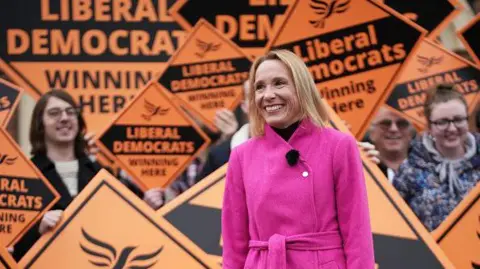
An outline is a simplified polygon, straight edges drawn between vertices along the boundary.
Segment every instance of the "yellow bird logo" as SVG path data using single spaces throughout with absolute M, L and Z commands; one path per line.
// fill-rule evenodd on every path
M 334 0 L 330 1 L 326 0 L 311 0 L 310 6 L 319 17 L 318 19 L 309 21 L 312 26 L 316 28 L 323 28 L 325 25 L 325 20 L 331 16 L 336 13 L 343 13 L 347 11 L 349 7 L 351 0 Z
M 150 121 L 153 116 L 158 115 L 162 116 L 167 114 L 170 108 L 162 109 L 161 106 L 157 106 L 153 104 L 146 100 L 144 100 L 144 107 L 147 112 L 147 113 L 142 114 L 142 116 L 145 120 Z
M 145 269 L 151 268 L 156 264 L 158 260 L 153 261 L 153 259 L 163 251 L 163 246 L 151 253 L 145 254 L 140 254 L 130 258 L 130 256 L 138 246 L 129 246 L 125 247 L 119 252 L 110 244 L 93 237 L 82 228 L 82 234 L 84 238 L 91 246 L 88 247 L 80 242 L 80 247 L 82 251 L 90 256 L 89 261 L 92 265 L 98 267 L 116 269 L 128 268 Z M 140 265 L 145 264 L 147 265 Z
M 418 68 L 418 71 L 424 73 L 428 72 L 428 68 L 429 68 L 434 65 L 439 64 L 442 62 L 443 58 L 443 56 L 437 57 L 431 56 L 433 57 L 427 57 L 419 55 L 417 57 L 417 61 L 423 66 L 422 68 Z
M 198 48 L 199 48 L 201 52 L 197 52 L 196 54 L 199 58 L 203 58 L 207 53 L 212 51 L 216 51 L 221 48 L 221 43 L 215 44 L 212 42 L 209 43 L 201 40 L 200 39 L 196 39 L 196 44 Z

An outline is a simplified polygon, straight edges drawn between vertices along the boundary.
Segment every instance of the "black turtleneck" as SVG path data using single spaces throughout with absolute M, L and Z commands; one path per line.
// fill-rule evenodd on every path
M 288 141 L 298 127 L 300 122 L 301 121 L 298 121 L 283 129 L 272 127 L 273 130 L 286 141 L 288 142 Z

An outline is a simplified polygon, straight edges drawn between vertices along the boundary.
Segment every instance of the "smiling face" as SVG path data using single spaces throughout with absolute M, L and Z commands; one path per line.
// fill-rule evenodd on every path
M 412 138 L 412 134 L 413 128 L 409 122 L 393 112 L 387 109 L 382 107 L 375 118 L 370 133 L 370 137 L 372 141 L 379 150 L 381 152 L 391 153 L 398 152 L 406 153 L 410 142 Z
M 79 130 L 78 115 L 76 109 L 66 102 L 60 99 L 55 97 L 49 98 L 43 114 L 43 123 L 45 130 L 45 142 L 58 144 L 61 143 L 74 143 L 75 138 Z
M 255 103 L 256 107 L 266 123 L 273 127 L 280 128 L 285 128 L 289 126 L 293 123 L 299 120 L 301 113 L 300 105 L 298 99 L 294 82 L 290 72 L 285 64 L 278 60 L 266 60 L 259 65 L 255 73 L 254 92 Z
M 432 108 L 431 112 L 429 130 L 432 136 L 434 137 L 437 148 L 441 150 L 452 150 L 461 148 L 464 144 L 468 130 L 467 108 L 465 106 L 460 100 L 455 99 L 445 102 L 435 104 Z

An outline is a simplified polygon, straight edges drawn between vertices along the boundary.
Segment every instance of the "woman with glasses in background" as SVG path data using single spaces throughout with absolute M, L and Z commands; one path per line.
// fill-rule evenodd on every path
M 469 132 L 467 103 L 462 94 L 454 89 L 452 85 L 439 85 L 429 92 L 424 107 L 425 116 L 428 121 L 428 128 L 426 134 L 418 141 L 413 141 L 412 148 L 407 161 L 402 164 L 393 182 L 394 185 L 429 231 L 435 230 L 463 198 L 480 180 L 480 135 Z

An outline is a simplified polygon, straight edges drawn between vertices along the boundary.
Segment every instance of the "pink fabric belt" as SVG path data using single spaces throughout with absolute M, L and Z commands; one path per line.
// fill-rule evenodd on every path
M 342 239 L 339 233 L 335 231 L 331 232 L 311 233 L 289 236 L 285 236 L 278 234 L 274 234 L 269 238 L 268 242 L 265 241 L 249 240 L 249 249 L 268 250 L 268 262 L 267 260 L 268 269 L 286 269 L 286 250 L 303 250 L 307 251 L 324 250 L 342 248 Z

